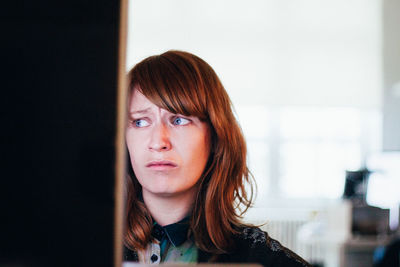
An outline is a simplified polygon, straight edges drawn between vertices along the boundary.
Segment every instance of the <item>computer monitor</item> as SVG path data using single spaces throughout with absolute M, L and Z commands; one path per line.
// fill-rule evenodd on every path
M 115 258 L 123 255 L 114 255 L 115 233 L 114 215 L 116 197 L 115 193 L 118 75 L 119 65 L 120 1 L 41 0 L 20 2 L 10 1 L 2 4 L 2 91 L 2 135 L 1 201 L 0 266 L 113 266 Z

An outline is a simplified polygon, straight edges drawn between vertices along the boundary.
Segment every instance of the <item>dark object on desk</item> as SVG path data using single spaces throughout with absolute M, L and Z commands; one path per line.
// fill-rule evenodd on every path
M 370 206 L 364 205 L 366 206 L 353 206 L 352 211 L 352 235 L 376 235 L 385 234 L 389 233 L 389 209 L 383 209 L 376 207 Z
M 368 184 L 368 179 L 370 172 L 366 169 L 361 169 L 363 170 L 353 171 L 346 171 L 346 175 L 345 186 L 343 196 L 344 199 L 349 199 L 356 205 L 362 205 L 366 203 L 367 188 Z
M 368 190 L 368 178 L 371 172 L 367 169 L 363 169 L 356 171 L 346 171 L 346 178 L 343 198 L 351 200 L 352 204 L 352 234 L 357 235 L 375 235 L 388 233 L 389 229 L 389 210 L 367 205 L 366 201 Z

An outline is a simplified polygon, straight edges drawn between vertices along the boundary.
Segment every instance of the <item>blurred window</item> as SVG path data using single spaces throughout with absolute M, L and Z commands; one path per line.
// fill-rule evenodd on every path
M 281 107 L 277 108 L 257 107 L 244 107 L 237 108 L 239 122 L 243 128 L 247 140 L 249 156 L 249 167 L 257 181 L 259 200 L 272 196 L 277 196 L 287 198 L 336 198 L 342 196 L 346 170 L 355 170 L 363 167 L 368 154 L 379 150 L 380 146 L 381 116 L 379 111 L 364 111 L 356 108 L 324 107 Z

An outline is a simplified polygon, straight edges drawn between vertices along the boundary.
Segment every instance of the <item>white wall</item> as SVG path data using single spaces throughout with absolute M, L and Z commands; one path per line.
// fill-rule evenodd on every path
M 128 67 L 130 68 L 137 62 L 147 56 L 160 53 L 170 49 L 180 49 L 195 53 L 210 63 L 219 75 L 231 97 L 236 105 L 256 104 L 277 105 L 319 105 L 376 108 L 381 106 L 381 90 L 382 86 L 381 67 L 381 17 L 379 0 L 254 0 L 250 1 L 236 0 L 217 1 L 213 0 L 131 0 L 129 4 Z

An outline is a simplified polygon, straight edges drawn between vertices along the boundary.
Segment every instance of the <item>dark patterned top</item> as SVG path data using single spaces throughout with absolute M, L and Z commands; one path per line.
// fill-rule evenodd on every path
M 198 262 L 209 262 L 212 257 L 214 262 L 223 263 L 257 263 L 267 267 L 276 267 L 280 266 L 291 267 L 312 267 L 306 261 L 292 251 L 282 245 L 276 240 L 269 237 L 267 233 L 256 227 L 246 227 L 241 229 L 241 233 L 235 236 L 232 241 L 235 242 L 236 248 L 232 253 L 219 255 L 215 257 L 209 253 L 199 250 L 198 255 Z M 137 253 L 126 248 L 125 247 L 124 256 L 124 261 L 138 261 Z

